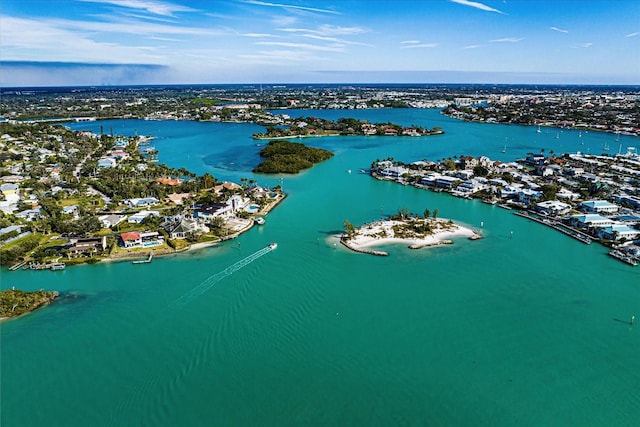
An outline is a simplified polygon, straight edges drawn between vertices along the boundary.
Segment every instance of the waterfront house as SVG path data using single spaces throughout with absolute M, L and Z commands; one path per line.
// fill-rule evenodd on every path
M 459 182 L 461 182 L 459 178 L 448 176 L 439 176 L 436 180 L 436 185 L 437 187 L 447 189 L 452 189 L 456 187 Z
M 551 200 L 540 202 L 535 204 L 535 209 L 539 212 L 544 214 L 553 216 L 564 215 L 570 212 L 572 208 L 569 204 L 561 202 L 557 200 Z
M 600 214 L 603 213 L 607 214 L 615 213 L 619 210 L 619 206 L 604 200 L 591 200 L 582 202 L 580 206 L 582 210 L 588 213 L 596 213 Z
M 483 190 L 487 188 L 487 184 L 478 179 L 470 179 L 463 182 L 456 187 L 456 190 L 464 193 L 471 194 Z
M 406 128 L 403 128 L 402 133 L 402 135 L 407 136 L 421 136 L 421 135 L 415 127 L 410 127 Z
M 361 125 L 361 129 L 364 135 L 376 135 L 377 131 L 376 126 L 370 123 L 364 123 Z
M 607 227 L 612 225 L 616 223 L 616 221 L 598 214 L 585 214 L 581 215 L 573 215 L 568 218 L 571 225 L 579 227 L 584 229 L 588 228 Z
M 122 240 L 123 247 L 128 249 L 138 247 L 150 247 L 154 246 L 161 245 L 163 239 L 158 232 L 143 232 L 133 231 L 129 232 L 120 234 L 121 242 Z
M 627 241 L 636 239 L 640 237 L 640 230 L 635 229 L 625 224 L 620 223 L 616 223 L 609 226 L 603 227 L 598 229 L 598 233 L 599 237 L 610 240 L 618 241 L 623 240 Z
M 425 185 L 432 186 L 436 186 L 437 179 L 443 176 L 437 173 L 430 173 L 420 179 L 420 184 Z
M 190 234 L 203 232 L 205 233 L 209 232 L 209 228 L 195 218 L 176 217 L 166 221 L 163 225 L 163 227 L 171 239 L 185 239 Z
M 409 172 L 409 170 L 408 169 L 401 166 L 394 166 L 383 169 L 380 173 L 384 176 L 396 178 L 401 177 L 405 174 Z
M 69 244 L 67 248 L 69 255 L 74 256 L 88 255 L 89 256 L 96 253 L 101 252 L 107 249 L 107 245 L 106 236 L 100 236 L 102 237 L 80 238 L 69 239 Z

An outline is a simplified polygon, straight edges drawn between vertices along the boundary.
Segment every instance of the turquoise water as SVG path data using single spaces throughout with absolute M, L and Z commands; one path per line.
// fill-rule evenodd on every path
M 375 425 L 538 426 L 542 425 L 627 426 L 640 424 L 640 328 L 620 322 L 640 313 L 640 271 L 607 256 L 604 246 L 583 244 L 491 205 L 375 180 L 357 172 L 377 158 L 393 157 L 402 161 L 485 154 L 500 161 L 523 156 L 528 151 L 598 151 L 607 141 L 614 150 L 615 135 L 565 131 L 555 140 L 555 129 L 537 134 L 535 128 L 456 122 L 430 110 L 287 112 L 333 118 L 347 116 L 446 129 L 446 135 L 426 138 L 357 137 L 308 139 L 303 142 L 335 151 L 335 157 L 297 176 L 272 177 L 252 174 L 260 148 L 249 136 L 260 127 L 212 123 L 116 121 L 101 124 L 117 133 L 155 134 L 161 162 L 236 181 L 245 176 L 265 185 L 282 184 L 289 197 L 268 216 L 267 223 L 217 247 L 153 260 L 151 264 L 112 263 L 68 268 L 63 271 L 2 272 L 2 288 L 53 289 L 63 292 L 59 301 L 30 315 L 1 323 L 1 426 L 167 425 Z M 457 240 L 450 246 L 411 251 L 400 245 L 388 246 L 389 258 L 354 254 L 337 245 L 333 236 L 343 228 L 344 219 L 358 225 L 405 208 L 422 213 L 425 207 L 483 232 L 485 240 Z M 269 242 L 278 242 L 278 249 L 260 252 Z M 635 144 L 632 138 L 621 138 L 624 147 Z

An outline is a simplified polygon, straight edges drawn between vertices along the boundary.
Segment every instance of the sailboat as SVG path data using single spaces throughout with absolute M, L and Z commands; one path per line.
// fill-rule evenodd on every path
M 611 148 L 609 148 L 609 144 L 605 142 L 603 145 L 603 150 L 607 151 Z
M 556 134 L 556 135 L 555 139 L 559 139 L 559 130 Z
M 538 125 L 538 128 L 536 132 L 539 133 L 541 133 L 540 125 Z
M 506 149 L 507 145 L 506 146 L 507 139 L 505 136 L 505 144 L 502 150 L 502 153 L 506 153 Z

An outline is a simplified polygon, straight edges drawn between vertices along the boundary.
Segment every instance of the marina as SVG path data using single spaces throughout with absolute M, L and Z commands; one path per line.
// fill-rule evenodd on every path
M 534 213 L 526 211 L 517 211 L 513 214 L 518 216 L 523 217 L 554 229 L 585 244 L 591 244 L 593 240 L 589 235 L 569 227 L 563 224 L 558 220 L 546 217 L 542 217 Z

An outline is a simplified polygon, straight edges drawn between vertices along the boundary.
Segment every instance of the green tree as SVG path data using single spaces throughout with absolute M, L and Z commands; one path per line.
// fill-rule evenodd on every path
M 352 239 L 355 234 L 355 226 L 352 224 L 347 220 L 345 220 L 344 223 L 344 228 L 348 239 Z

